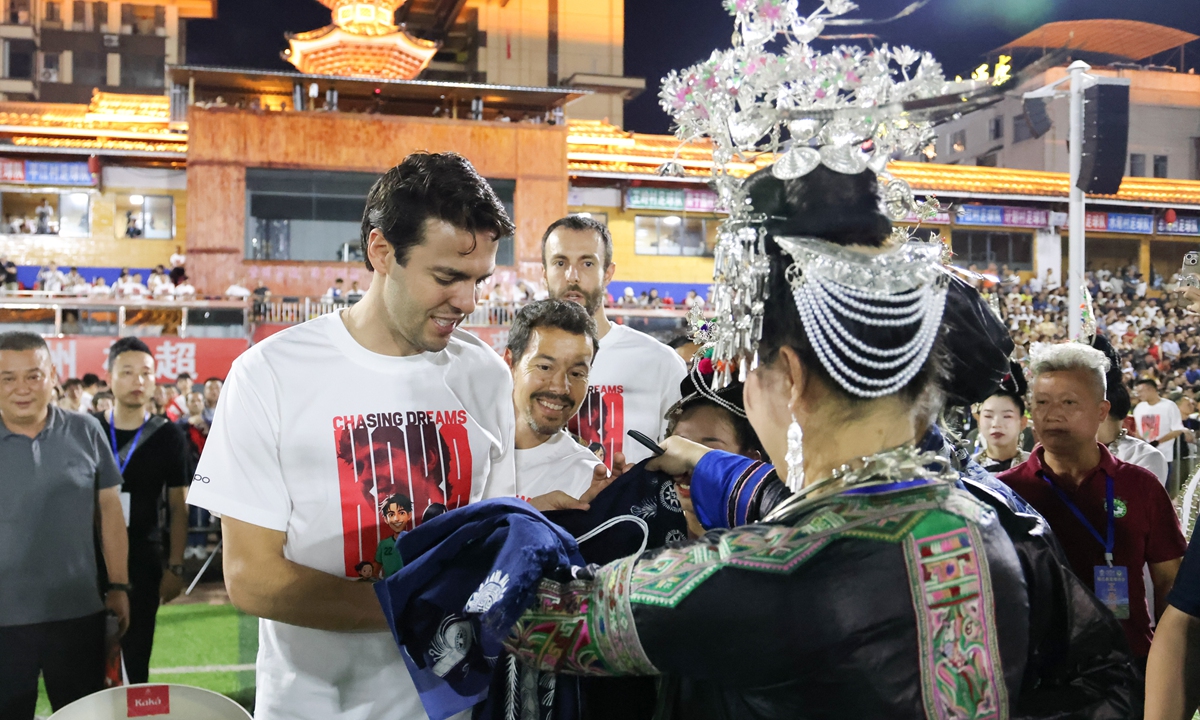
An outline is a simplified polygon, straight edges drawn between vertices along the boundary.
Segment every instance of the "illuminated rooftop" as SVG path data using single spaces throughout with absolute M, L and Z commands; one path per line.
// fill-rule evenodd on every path
M 679 141 L 672 136 L 646 135 L 626 132 L 602 122 L 570 120 L 568 127 L 568 163 L 571 176 L 638 180 L 706 182 L 712 165 L 712 149 L 709 143 L 696 143 L 686 146 L 675 156 Z M 888 171 L 910 183 L 914 191 L 948 197 L 1061 201 L 1068 197 L 1069 181 L 1068 174 L 986 167 L 897 161 L 889 164 Z M 1088 196 L 1111 203 L 1178 207 L 1187 205 L 1200 207 L 1200 181 L 1125 177 L 1116 196 Z M 733 174 L 743 176 L 770 164 L 771 156 L 763 155 L 746 162 L 730 164 Z M 656 172 L 661 165 L 673 160 L 683 167 L 686 178 L 663 178 Z
M 1200 36 L 1165 26 L 1140 21 L 1117 19 L 1087 19 L 1054 22 L 1045 24 L 993 51 L 993 53 L 1010 52 L 1017 49 L 1036 50 L 1052 50 L 1062 48 L 1080 52 L 1134 61 L 1139 61 L 1197 40 Z
M 289 46 L 282 56 L 304 74 L 387 79 L 414 79 L 426 68 L 441 44 L 414 37 L 394 22 L 395 11 L 404 0 L 321 0 L 332 12 L 333 24 L 313 31 L 287 34 Z
M 0 102 L 0 141 L 24 152 L 63 153 L 139 156 L 164 156 L 170 159 L 186 158 L 186 134 L 173 131 L 169 128 L 169 100 L 164 96 L 94 92 L 89 104 L 42 103 L 36 102 Z

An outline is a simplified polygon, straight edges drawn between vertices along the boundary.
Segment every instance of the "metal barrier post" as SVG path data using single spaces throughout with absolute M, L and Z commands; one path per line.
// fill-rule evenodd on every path
M 1182 447 L 1186 439 L 1183 435 L 1180 435 L 1174 444 L 1171 466 L 1171 471 L 1168 477 L 1167 488 L 1168 494 L 1173 498 L 1178 494 L 1180 487 L 1180 474 L 1182 470 L 1183 459 L 1182 454 Z
M 178 331 L 178 335 L 181 339 L 187 337 L 188 328 L 189 310 L 186 305 L 182 307 L 181 314 L 181 322 Z
M 61 305 L 56 304 L 53 306 L 55 319 L 54 322 L 54 335 L 61 337 L 62 335 L 62 322 L 63 314 Z

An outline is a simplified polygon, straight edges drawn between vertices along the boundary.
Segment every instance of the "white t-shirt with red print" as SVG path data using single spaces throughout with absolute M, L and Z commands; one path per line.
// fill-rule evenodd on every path
M 190 504 L 258 526 L 287 533 L 284 555 L 296 563 L 347 579 L 359 578 L 355 565 L 375 559 L 378 542 L 392 534 L 377 509 L 392 493 L 404 493 L 412 502 L 415 525 L 432 502 L 455 508 L 487 497 L 510 496 L 516 493 L 513 442 L 515 427 L 510 373 L 498 355 L 474 336 L 457 330 L 444 351 L 405 357 L 382 356 L 365 349 L 352 338 L 337 312 L 283 331 L 254 346 L 233 363 L 188 499 Z M 256 707 L 257 720 L 376 720 L 427 717 L 390 633 L 341 633 L 306 628 L 260 619 Z
M 627 436 L 628 429 L 636 430 L 655 440 L 661 440 L 666 428 L 665 414 L 681 397 L 680 385 L 687 373 L 687 365 L 674 350 L 649 335 L 615 323 L 601 341 L 589 374 L 589 392 L 569 428 L 587 445 L 597 441 L 604 446 L 604 463 L 611 468 L 614 454 L 622 451 L 627 462 L 633 464 L 650 457 L 651 451 Z
M 1181 414 L 1176 403 L 1161 397 L 1155 405 L 1142 401 L 1135 407 L 1134 416 L 1138 431 L 1142 438 L 1148 442 L 1154 441 L 1171 432 L 1184 429 Z M 1175 438 L 1158 444 L 1158 450 L 1162 452 L 1169 462 L 1174 460 L 1174 450 Z

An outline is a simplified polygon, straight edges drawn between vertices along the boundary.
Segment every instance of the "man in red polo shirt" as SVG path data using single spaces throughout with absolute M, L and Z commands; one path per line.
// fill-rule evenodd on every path
M 1120 620 L 1133 653 L 1144 670 L 1153 634 L 1141 570 L 1148 563 L 1159 608 L 1163 608 L 1187 545 L 1167 494 L 1150 471 L 1118 460 L 1096 439 L 1098 429 L 1110 409 L 1105 397 L 1108 361 L 1102 352 L 1077 342 L 1039 347 L 1031 357 L 1032 418 L 1041 443 L 1026 462 L 998 476 L 1045 517 L 1061 543 L 1075 573 Z

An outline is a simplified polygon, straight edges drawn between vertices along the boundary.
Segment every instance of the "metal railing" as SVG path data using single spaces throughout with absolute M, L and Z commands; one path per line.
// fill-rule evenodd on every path
M 198 326 L 211 325 L 239 326 L 243 334 L 249 334 L 251 303 L 243 300 L 204 300 L 157 299 L 149 297 L 87 297 L 37 291 L 17 291 L 0 294 L 0 325 L 41 325 L 53 335 L 76 334 L 110 334 L 113 327 L 117 336 L 167 334 L 185 337 L 197 335 Z M 239 320 L 235 323 L 212 323 L 207 321 L 214 311 L 235 311 Z
M 252 315 L 255 322 L 292 324 L 306 321 L 352 305 L 352 300 L 331 300 L 327 298 L 285 297 L 253 302 Z M 521 301 L 488 301 L 477 303 L 475 310 L 466 317 L 462 324 L 473 326 L 509 326 L 516 314 L 527 302 Z M 683 309 L 652 308 L 616 306 L 607 308 L 606 312 L 611 317 L 682 320 L 687 314 Z

